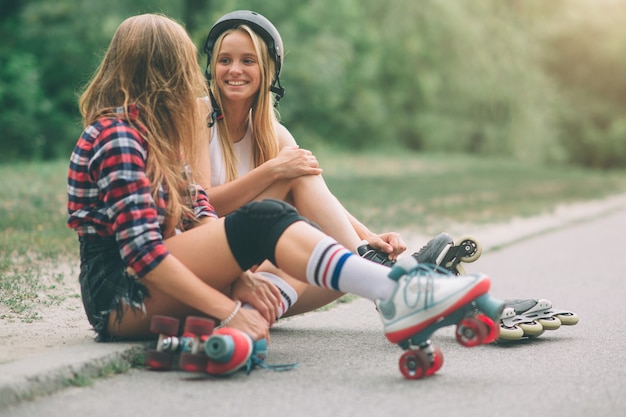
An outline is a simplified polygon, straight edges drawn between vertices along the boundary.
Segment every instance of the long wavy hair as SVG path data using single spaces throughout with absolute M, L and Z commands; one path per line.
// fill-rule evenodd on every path
M 223 110 L 221 92 L 217 86 L 215 69 L 217 64 L 218 54 L 224 38 L 235 31 L 242 31 L 251 37 L 260 67 L 260 87 L 251 109 L 253 144 L 253 162 L 256 167 L 277 156 L 279 152 L 279 143 L 274 123 L 278 121 L 279 116 L 274 104 L 274 97 L 270 89 L 275 71 L 275 64 L 269 55 L 267 44 L 248 25 L 240 25 L 222 33 L 215 42 L 210 65 L 211 70 L 210 89 L 216 100 L 218 107 Z M 223 114 L 224 118 L 216 123 L 221 144 L 226 172 L 226 181 L 230 182 L 238 177 L 237 166 L 237 159 L 227 127 L 228 114 Z
M 179 225 L 182 218 L 193 219 L 193 212 L 188 200 L 195 197 L 191 174 L 198 163 L 195 159 L 198 143 L 197 138 L 203 122 L 196 103 L 197 98 L 208 95 L 206 83 L 198 62 L 197 49 L 183 27 L 171 18 L 158 14 L 143 14 L 126 19 L 116 31 L 101 64 L 86 87 L 79 100 L 79 106 L 85 127 L 101 117 L 115 117 L 111 108 L 123 106 L 128 121 L 129 105 L 136 104 L 139 108 L 139 122 L 145 129 L 137 129 L 147 143 L 147 174 L 152 183 L 152 196 L 157 201 L 160 186 L 164 187 L 169 196 L 166 211 L 166 233 Z

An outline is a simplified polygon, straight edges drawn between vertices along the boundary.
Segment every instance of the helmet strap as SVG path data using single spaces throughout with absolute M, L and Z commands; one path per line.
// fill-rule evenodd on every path
M 281 86 L 280 81 L 281 80 L 277 77 L 276 81 L 274 82 L 270 88 L 270 91 L 276 94 L 274 105 L 276 107 L 277 107 L 279 102 L 283 97 L 285 93 L 285 89 Z
M 218 107 L 217 102 L 212 92 L 213 91 L 209 91 L 209 94 L 211 102 L 212 110 L 209 116 L 208 127 L 210 128 L 214 126 L 216 122 L 223 119 L 224 117 L 220 108 Z

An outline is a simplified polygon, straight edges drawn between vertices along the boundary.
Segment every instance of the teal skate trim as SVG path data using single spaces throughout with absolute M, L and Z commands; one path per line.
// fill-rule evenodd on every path
M 504 302 L 491 296 L 488 294 L 484 294 L 476 299 L 475 303 L 478 309 L 484 313 L 496 323 L 499 321 L 505 306 Z
M 388 275 L 389 278 L 397 282 L 402 276 L 406 275 L 415 269 L 418 265 L 417 260 L 412 257 L 401 257 L 393 266 L 390 271 Z
M 396 310 L 394 304 L 390 302 L 379 302 L 377 306 L 380 313 L 385 319 L 389 319 L 395 316 L 396 312 Z

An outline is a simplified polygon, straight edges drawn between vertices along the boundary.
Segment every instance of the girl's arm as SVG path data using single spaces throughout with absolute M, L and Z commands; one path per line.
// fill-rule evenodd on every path
M 237 303 L 216 289 L 199 279 L 192 271 L 173 255 L 169 255 L 155 268 L 143 278 L 154 288 L 206 314 L 219 320 L 224 320 L 235 311 Z M 247 333 L 254 339 L 269 338 L 269 323 L 256 310 L 248 309 L 241 309 L 228 325 L 237 328 Z
M 367 241 L 369 245 L 388 254 L 389 258 L 395 260 L 400 254 L 406 250 L 406 245 L 398 233 L 394 232 L 389 232 L 378 235 L 373 232 L 365 225 L 357 219 L 346 209 L 342 206 L 346 216 L 351 225 L 360 239 Z M 289 131 L 284 126 L 280 125 L 277 129 L 278 134 L 281 139 L 281 146 L 297 146 L 297 143 Z M 341 202 L 337 202 L 341 205 Z
M 211 203 L 219 215 L 223 216 L 252 201 L 262 196 L 284 199 L 284 188 L 279 188 L 269 193 L 268 188 L 281 181 L 304 175 L 319 175 L 321 172 L 316 159 L 310 151 L 298 148 L 290 133 L 281 125 L 277 123 L 277 128 L 281 150 L 278 156 L 253 169 L 248 173 L 228 183 L 212 187 L 210 183 L 210 164 L 209 145 L 206 139 L 211 134 L 205 130 L 204 137 L 206 152 L 202 157 L 200 183 L 207 191 Z

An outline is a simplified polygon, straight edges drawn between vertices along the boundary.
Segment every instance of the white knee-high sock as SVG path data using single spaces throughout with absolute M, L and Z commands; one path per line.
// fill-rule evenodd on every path
M 358 295 L 374 301 L 380 299 L 389 299 L 395 287 L 395 282 L 387 276 L 389 272 L 389 268 L 364 259 L 353 253 L 329 237 L 324 237 L 316 246 L 308 262 L 306 276 L 309 283 L 317 286 Z

